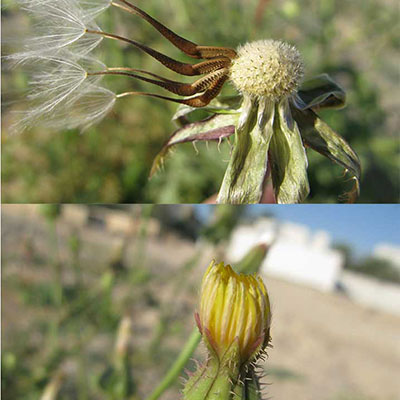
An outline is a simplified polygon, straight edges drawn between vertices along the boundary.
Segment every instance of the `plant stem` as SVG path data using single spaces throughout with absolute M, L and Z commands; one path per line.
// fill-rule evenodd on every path
M 137 269 L 136 267 L 141 267 L 144 265 L 146 257 L 146 248 L 149 231 L 149 225 L 152 214 L 153 208 L 154 206 L 151 204 L 148 204 L 139 206 L 140 213 L 138 217 L 139 221 L 139 227 L 136 238 L 136 242 L 134 251 L 135 257 L 134 268 L 131 269 L 131 278 L 133 280 L 134 274 Z M 129 237 L 125 238 L 129 240 Z M 135 216 L 132 217 L 135 218 Z
M 185 365 L 199 344 L 201 339 L 201 335 L 196 326 L 193 330 L 186 344 L 166 375 L 161 382 L 149 396 L 144 400 L 155 400 L 159 399 L 162 394 L 172 385 L 180 374 Z

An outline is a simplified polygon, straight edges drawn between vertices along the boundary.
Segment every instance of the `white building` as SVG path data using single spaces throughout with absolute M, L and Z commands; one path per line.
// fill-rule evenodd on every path
M 252 224 L 239 226 L 233 233 L 228 250 L 228 256 L 232 262 L 238 261 L 254 246 L 261 243 L 265 243 L 271 246 L 261 268 L 263 273 L 275 276 L 285 280 L 305 285 L 321 291 L 333 291 L 338 282 L 348 297 L 354 301 L 370 308 L 400 315 L 400 285 L 382 282 L 367 276 L 343 270 L 344 256 L 338 251 L 331 248 L 331 242 L 329 234 L 324 231 L 312 232 L 305 226 L 285 222 L 281 223 L 273 219 L 260 219 Z M 400 269 L 400 247 L 384 244 L 380 244 L 374 250 L 373 255 L 390 261 Z
M 324 231 L 313 233 L 305 226 L 285 222 L 281 223 L 271 219 L 261 219 L 250 225 L 242 225 L 233 233 L 228 253 L 232 261 L 238 261 L 255 245 L 261 243 L 272 244 L 262 267 L 263 272 L 294 282 L 307 285 L 322 291 L 328 291 L 333 290 L 340 276 L 344 260 L 343 255 L 330 247 L 330 238 L 328 233 Z

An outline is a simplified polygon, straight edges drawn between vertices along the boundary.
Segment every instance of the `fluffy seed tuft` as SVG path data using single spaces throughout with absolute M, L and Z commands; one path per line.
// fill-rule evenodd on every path
M 86 34 L 86 29 L 98 30 L 99 28 L 95 22 L 94 17 L 107 8 L 112 3 L 107 0 L 18 0 L 18 2 L 25 11 L 30 15 L 33 22 L 29 36 L 23 41 L 21 51 L 17 52 L 6 57 L 12 64 L 29 63 L 32 58 L 45 55 L 53 55 L 58 51 L 67 49 L 72 52 L 77 56 L 83 56 L 89 53 L 102 41 L 102 37 Z
M 237 89 L 245 95 L 258 98 L 265 97 L 273 101 L 278 101 L 292 94 L 298 87 L 304 74 L 304 66 L 300 54 L 296 48 L 284 42 L 273 40 L 261 40 L 254 42 L 245 44 L 238 49 L 238 56 L 234 60 L 230 70 L 230 78 Z
M 73 60 L 73 56 L 67 52 L 59 52 L 56 57 L 44 56 L 31 59 L 31 67 L 37 69 L 29 82 L 30 90 L 26 97 L 26 101 L 23 105 L 24 111 L 15 111 L 16 121 L 11 128 L 11 132 L 17 133 L 39 123 L 44 126 L 58 129 L 65 128 L 69 129 L 78 128 L 84 129 L 103 118 L 113 106 L 116 98 L 115 94 L 99 85 L 102 75 L 87 75 L 91 72 L 105 69 L 105 65 L 92 57 L 82 57 L 79 61 Z

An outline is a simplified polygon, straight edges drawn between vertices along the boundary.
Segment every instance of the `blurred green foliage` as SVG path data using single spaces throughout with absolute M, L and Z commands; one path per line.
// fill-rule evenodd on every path
M 136 4 L 180 34 L 199 44 L 231 46 L 262 38 L 279 38 L 297 45 L 305 60 L 307 76 L 327 72 L 345 88 L 348 94 L 348 106 L 345 110 L 323 112 L 324 119 L 348 141 L 360 156 L 363 170 L 360 202 L 372 203 L 399 202 L 399 151 L 398 134 L 399 74 L 396 56 L 400 46 L 398 31 L 398 3 L 394 0 L 323 0 L 283 0 L 200 0 L 142 1 L 136 0 Z M 177 106 L 156 99 L 128 98 L 120 101 L 103 122 L 80 135 L 78 131 L 50 132 L 35 128 L 21 135 L 8 137 L 7 130 L 12 118 L 13 101 L 18 101 L 17 90 L 23 88 L 26 80 L 20 72 L 6 72 L 3 76 L 3 149 L 2 156 L 3 202 L 130 202 L 135 203 L 156 202 L 170 203 L 201 202 L 218 191 L 229 155 L 229 145 L 198 145 L 199 154 L 191 145 L 179 146 L 166 162 L 166 168 L 149 181 L 148 176 L 153 158 L 174 129 L 170 119 Z M 146 23 L 119 10 L 108 10 L 98 18 L 103 29 L 133 38 L 173 57 L 186 60 Z M 309 150 L 310 202 L 337 202 L 339 195 L 351 185 L 342 175 L 343 171 L 321 156 Z M 134 49 L 113 41 L 104 40 L 97 54 L 109 66 L 128 66 L 145 69 L 176 80 L 175 74 L 167 72 L 155 61 Z M 3 13 L 3 28 L 11 32 L 27 23 L 12 1 L 7 1 Z M 117 92 L 133 89 L 154 90 L 144 84 L 119 77 L 106 80 L 108 87 Z M 226 84 L 225 93 L 232 93 L 233 88 Z
M 228 205 L 221 205 L 214 211 L 213 221 L 202 229 L 202 233 L 204 237 L 212 243 L 217 244 L 221 242 L 228 241 L 230 237 L 232 232 L 245 212 L 247 206 L 241 205 L 236 206 Z
M 23 251 L 29 243 L 29 252 L 14 253 L 10 248 L 3 259 L 5 293 L 3 298 L 8 305 L 19 310 L 17 319 L 11 310 L 3 320 L 5 330 L 2 345 L 2 398 L 32 400 L 41 398 L 86 400 L 91 399 L 136 400 L 152 387 L 152 382 L 148 382 L 149 374 L 155 379 L 163 374 L 179 351 L 169 344 L 163 343 L 164 352 L 160 351 L 161 341 L 169 341 L 171 336 L 185 342 L 185 327 L 176 325 L 177 310 L 166 297 L 162 306 L 156 296 L 164 290 L 167 271 L 161 271 L 146 250 L 148 218 L 152 210 L 144 207 L 139 217 L 139 231 L 132 237 L 129 232 L 123 240 L 129 242 L 133 241 L 133 256 L 127 261 L 127 247 L 117 248 L 103 239 L 96 249 L 91 249 L 87 237 L 73 228 L 72 234 L 66 234 L 69 230 L 63 222 L 48 224 L 48 208 L 38 210 L 46 223 L 36 230 L 34 240 L 21 243 Z M 136 324 L 132 331 L 120 328 L 126 319 L 133 325 L 133 318 L 143 319 L 144 309 L 156 316 L 148 347 L 137 339 L 144 334 Z M 198 263 L 201 254 L 197 253 L 178 269 L 180 279 L 176 280 L 175 293 L 183 290 L 192 296 L 192 288 L 187 288 L 188 274 Z M 95 261 L 95 254 L 106 249 L 109 258 L 100 263 Z M 53 384 L 60 389 L 58 395 L 45 397 L 46 390 Z M 16 242 L 14 237 L 19 230 L 14 227 L 6 242 Z M 157 328 L 157 318 L 163 325 L 163 333 L 160 338 Z M 137 380 L 146 383 L 147 389 L 138 390 Z M 32 231 L 24 226 L 22 230 L 32 236 Z M 153 365 L 156 356 L 158 366 Z M 52 277 L 55 270 L 59 276 Z M 53 296 L 60 291 L 62 296 Z
M 354 265 L 352 265 L 350 269 L 363 274 L 371 275 L 380 280 L 389 282 L 394 283 L 400 283 L 400 273 L 390 261 L 376 257 L 369 257 L 362 260 Z
M 351 246 L 343 243 L 339 243 L 334 246 L 337 250 L 341 251 L 344 256 L 345 261 L 344 268 L 358 273 L 368 275 L 380 280 L 400 284 L 400 272 L 396 266 L 388 260 L 374 256 L 369 256 L 361 258 L 356 257 Z

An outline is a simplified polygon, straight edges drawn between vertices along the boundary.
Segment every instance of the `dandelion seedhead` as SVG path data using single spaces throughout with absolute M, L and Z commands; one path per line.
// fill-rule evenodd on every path
M 303 77 L 304 73 L 304 66 L 300 54 L 295 47 L 283 42 L 274 40 L 263 40 L 252 42 L 239 47 L 237 56 L 234 60 L 230 69 L 230 79 L 238 90 L 245 95 L 253 96 L 259 98 L 265 97 L 275 102 L 294 93 L 298 88 Z
M 306 148 L 312 148 L 343 167 L 355 184 L 348 194 L 348 202 L 354 202 L 359 193 L 360 163 L 356 154 L 343 138 L 329 128 L 316 114 L 322 108 L 339 108 L 345 105 L 345 91 L 325 74 L 303 82 L 304 66 L 300 54 L 293 46 L 278 40 L 262 40 L 245 44 L 236 50 L 224 47 L 198 45 L 180 36 L 127 0 L 19 0 L 21 6 L 31 14 L 36 23 L 34 27 L 35 34 L 26 41 L 24 51 L 7 56 L 14 63 L 37 68 L 31 79 L 31 92 L 28 96 L 29 108 L 23 113 L 13 130 L 20 130 L 42 122 L 56 128 L 87 127 L 103 118 L 118 99 L 130 96 L 147 96 L 181 104 L 174 118 L 182 126 L 169 139 L 154 160 L 151 175 L 156 171 L 171 148 L 178 143 L 213 140 L 218 142 L 234 134 L 235 141 L 227 169 L 217 199 L 218 203 L 257 203 L 261 200 L 265 182 L 272 181 L 276 203 L 297 203 L 305 200 L 310 191 L 307 174 L 308 165 Z M 196 61 L 192 63 L 175 60 L 142 43 L 101 29 L 94 20 L 96 16 L 111 6 L 141 18 L 148 23 L 177 48 Z M 134 47 L 180 75 L 198 77 L 190 83 L 167 79 L 161 76 L 129 66 L 107 66 L 95 61 L 91 53 L 103 39 L 116 40 Z M 114 93 L 102 86 L 100 80 L 104 75 L 129 77 L 163 89 L 176 96 L 132 90 Z M 228 80 L 239 90 L 239 95 L 229 98 L 217 97 Z M 202 108 L 212 116 L 200 121 L 196 116 L 195 108 Z M 189 124 L 189 115 L 197 122 Z
M 225 400 L 232 399 L 232 393 L 240 400 L 260 399 L 261 391 L 256 393 L 259 388 L 256 366 L 257 361 L 263 357 L 270 340 L 271 310 L 267 290 L 261 278 L 254 276 L 235 273 L 230 266 L 223 263 L 216 264 L 212 261 L 203 278 L 201 290 L 199 313 L 195 315 L 198 326 L 208 350 L 208 357 L 206 362 L 203 366 L 199 366 L 197 372 L 193 374 L 185 385 L 184 394 L 184 400 L 207 400 L 216 399 Z M 254 392 L 254 397 L 250 397 L 250 391 Z

